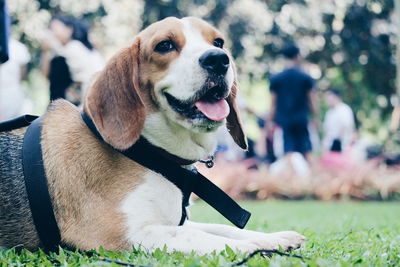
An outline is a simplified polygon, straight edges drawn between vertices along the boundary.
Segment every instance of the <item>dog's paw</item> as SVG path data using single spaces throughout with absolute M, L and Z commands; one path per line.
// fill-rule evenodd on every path
M 284 231 L 280 232 L 277 232 L 272 234 L 282 239 L 286 240 L 286 247 L 282 247 L 286 250 L 296 249 L 301 247 L 305 242 L 306 238 L 302 235 L 296 232 L 292 231 Z
M 250 253 L 260 248 L 258 246 L 257 244 L 253 242 L 249 242 L 246 240 L 242 240 L 237 244 L 232 246 L 233 249 L 239 252 L 246 253 Z
M 260 249 L 267 249 L 271 250 L 278 249 L 282 249 L 286 251 L 299 248 L 303 245 L 305 241 L 305 237 L 297 232 L 291 231 L 282 231 L 284 232 L 279 232 L 268 234 L 264 234 L 262 237 L 252 240 L 252 243 L 256 244 Z

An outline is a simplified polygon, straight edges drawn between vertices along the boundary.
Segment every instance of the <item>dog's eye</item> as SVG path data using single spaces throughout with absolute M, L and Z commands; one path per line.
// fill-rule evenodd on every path
M 214 46 L 221 48 L 223 48 L 224 42 L 224 40 L 220 38 L 216 38 L 213 43 Z
M 173 50 L 175 50 L 175 47 L 172 41 L 168 40 L 164 40 L 157 44 L 154 50 L 155 51 L 159 53 L 167 53 Z

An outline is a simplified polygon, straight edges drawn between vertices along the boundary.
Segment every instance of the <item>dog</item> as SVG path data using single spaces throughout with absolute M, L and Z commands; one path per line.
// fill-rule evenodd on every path
M 243 131 L 235 98 L 237 91 L 236 73 L 231 56 L 225 48 L 223 35 L 205 21 L 191 17 L 180 19 L 170 17 L 151 25 L 138 34 L 130 47 L 124 49 L 110 59 L 104 70 L 98 74 L 87 94 L 83 109 L 93 121 L 104 142 L 95 137 L 83 121 L 79 109 L 65 100 L 58 100 L 52 103 L 43 117 L 41 139 L 43 162 L 54 212 L 63 244 L 84 250 L 95 249 L 101 246 L 109 250 L 131 249 L 134 245 L 150 251 L 166 246 L 168 251 L 195 252 L 199 254 L 223 251 L 227 245 L 238 251 L 249 252 L 259 249 L 298 248 L 305 240 L 304 236 L 292 231 L 265 233 L 240 229 L 225 225 L 197 223 L 187 220 L 179 227 L 182 209 L 182 193 L 175 185 L 160 175 L 127 158 L 117 151 L 129 148 L 142 136 L 153 145 L 181 158 L 195 161 L 206 158 L 214 153 L 216 146 L 215 132 L 220 127 L 226 125 L 235 142 L 243 149 L 247 148 L 246 138 Z M 0 202 L 0 247 L 11 247 L 20 245 L 29 249 L 35 249 L 41 244 L 33 222 L 25 188 L 20 153 L 26 128 L 0 133 Z

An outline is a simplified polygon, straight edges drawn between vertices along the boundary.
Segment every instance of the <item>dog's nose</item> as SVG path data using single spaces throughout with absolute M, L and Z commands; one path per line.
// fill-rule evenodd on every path
M 210 73 L 213 73 L 222 75 L 226 74 L 227 71 L 229 67 L 229 58 L 227 54 L 223 51 L 219 49 L 213 49 L 205 52 L 199 59 L 200 66 L 205 69 Z

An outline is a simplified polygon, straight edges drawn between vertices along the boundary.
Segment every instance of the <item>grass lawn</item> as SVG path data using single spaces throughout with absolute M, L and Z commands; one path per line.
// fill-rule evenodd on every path
M 257 256 L 248 262 L 246 266 L 396 266 L 400 266 L 400 203 L 392 202 L 364 202 L 360 203 L 348 202 L 327 203 L 323 202 L 307 201 L 294 202 L 288 201 L 266 201 L 262 202 L 242 202 L 243 206 L 253 213 L 252 217 L 248 225 L 249 229 L 270 232 L 284 230 L 295 230 L 305 235 L 308 239 L 306 246 L 294 252 L 306 258 L 303 263 L 300 259 L 277 256 L 267 259 Z M 240 260 L 245 255 L 235 255 L 229 249 L 223 253 L 200 257 L 194 254 L 186 254 L 178 253 L 168 254 L 161 250 L 152 253 L 148 253 L 135 250 L 130 252 L 124 251 L 116 253 L 100 249 L 90 255 L 82 253 L 66 251 L 48 256 L 41 252 L 32 253 L 25 251 L 16 255 L 15 250 L 0 250 L 0 260 L 1 266 L 56 266 L 119 266 L 114 264 L 99 261 L 100 257 L 105 257 L 147 266 L 230 266 L 232 262 Z M 196 221 L 206 222 L 227 223 L 224 219 L 209 207 L 201 202 L 191 208 L 191 218 Z

